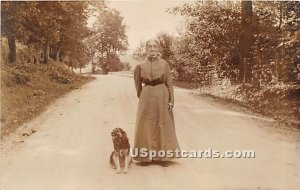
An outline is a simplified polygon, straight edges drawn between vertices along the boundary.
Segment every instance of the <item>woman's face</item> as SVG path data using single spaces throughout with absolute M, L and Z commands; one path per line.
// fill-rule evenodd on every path
M 154 42 L 156 41 L 150 41 L 147 46 L 147 52 L 148 56 L 152 57 L 157 55 L 158 53 L 158 45 Z

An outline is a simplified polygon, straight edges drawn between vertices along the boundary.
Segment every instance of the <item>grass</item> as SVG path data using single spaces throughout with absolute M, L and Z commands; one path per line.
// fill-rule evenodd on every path
M 300 91 L 299 86 L 294 85 L 279 87 L 275 85 L 270 85 L 264 88 L 260 89 L 255 89 L 251 86 L 243 85 L 214 85 L 200 86 L 195 83 L 182 82 L 174 81 L 174 85 L 183 88 L 190 89 L 194 89 L 196 94 L 201 95 L 213 97 L 215 99 L 233 103 L 234 104 L 248 109 L 252 111 L 266 116 L 274 118 L 278 123 L 291 127 L 300 128 L 300 122 L 299 107 L 300 103 L 298 95 Z
M 41 64 L 19 63 L 11 65 L 3 63 L 1 65 L 1 133 L 1 138 L 15 131 L 20 126 L 31 119 L 37 116 L 46 109 L 49 104 L 64 94 L 74 89 L 78 88 L 92 79 L 92 77 L 79 75 L 71 72 L 61 63 L 52 61 L 48 64 Z

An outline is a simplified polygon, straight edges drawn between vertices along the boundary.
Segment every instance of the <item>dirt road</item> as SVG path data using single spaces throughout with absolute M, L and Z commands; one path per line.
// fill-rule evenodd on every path
M 40 116 L 24 126 L 14 135 L 2 142 L 1 175 L 1 190 L 85 190 L 108 189 L 189 189 L 269 189 L 295 190 L 300 188 L 300 148 L 299 135 L 291 135 L 289 131 L 283 130 L 276 130 L 268 126 L 270 122 L 258 117 L 233 110 L 227 106 L 214 102 L 209 99 L 194 96 L 186 90 L 175 88 L 175 105 L 174 112 L 177 134 L 181 149 L 186 150 L 205 150 L 209 148 L 221 151 L 230 150 L 255 150 L 256 158 L 247 159 L 203 158 L 195 158 L 177 159 L 167 168 L 158 165 L 140 166 L 135 163 L 130 167 L 128 175 L 118 174 L 107 165 L 112 147 L 110 133 L 113 128 L 120 127 L 126 130 L 130 138 L 130 143 L 133 144 L 133 138 L 136 112 L 138 100 L 135 91 L 132 78 L 123 76 L 109 75 L 107 76 L 96 76 L 97 79 L 66 95 L 57 101 L 45 112 Z M 29 136 L 22 136 L 22 132 L 33 129 L 37 131 Z

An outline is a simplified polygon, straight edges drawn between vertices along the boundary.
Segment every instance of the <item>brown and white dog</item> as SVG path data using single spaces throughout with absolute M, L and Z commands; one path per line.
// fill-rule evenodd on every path
M 114 149 L 111 154 L 110 159 L 110 165 L 115 169 L 117 169 L 117 173 L 121 173 L 121 169 L 123 169 L 123 173 L 127 173 L 128 171 L 129 164 L 133 161 L 132 160 L 130 153 L 130 147 L 129 140 L 126 133 L 123 129 L 119 128 L 115 128 L 111 133 Z

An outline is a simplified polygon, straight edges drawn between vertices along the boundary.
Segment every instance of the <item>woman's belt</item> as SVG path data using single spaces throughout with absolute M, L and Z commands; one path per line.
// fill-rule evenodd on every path
M 164 81 L 158 80 L 154 80 L 152 81 L 145 81 L 144 84 L 146 85 L 155 86 L 160 84 L 164 84 Z

